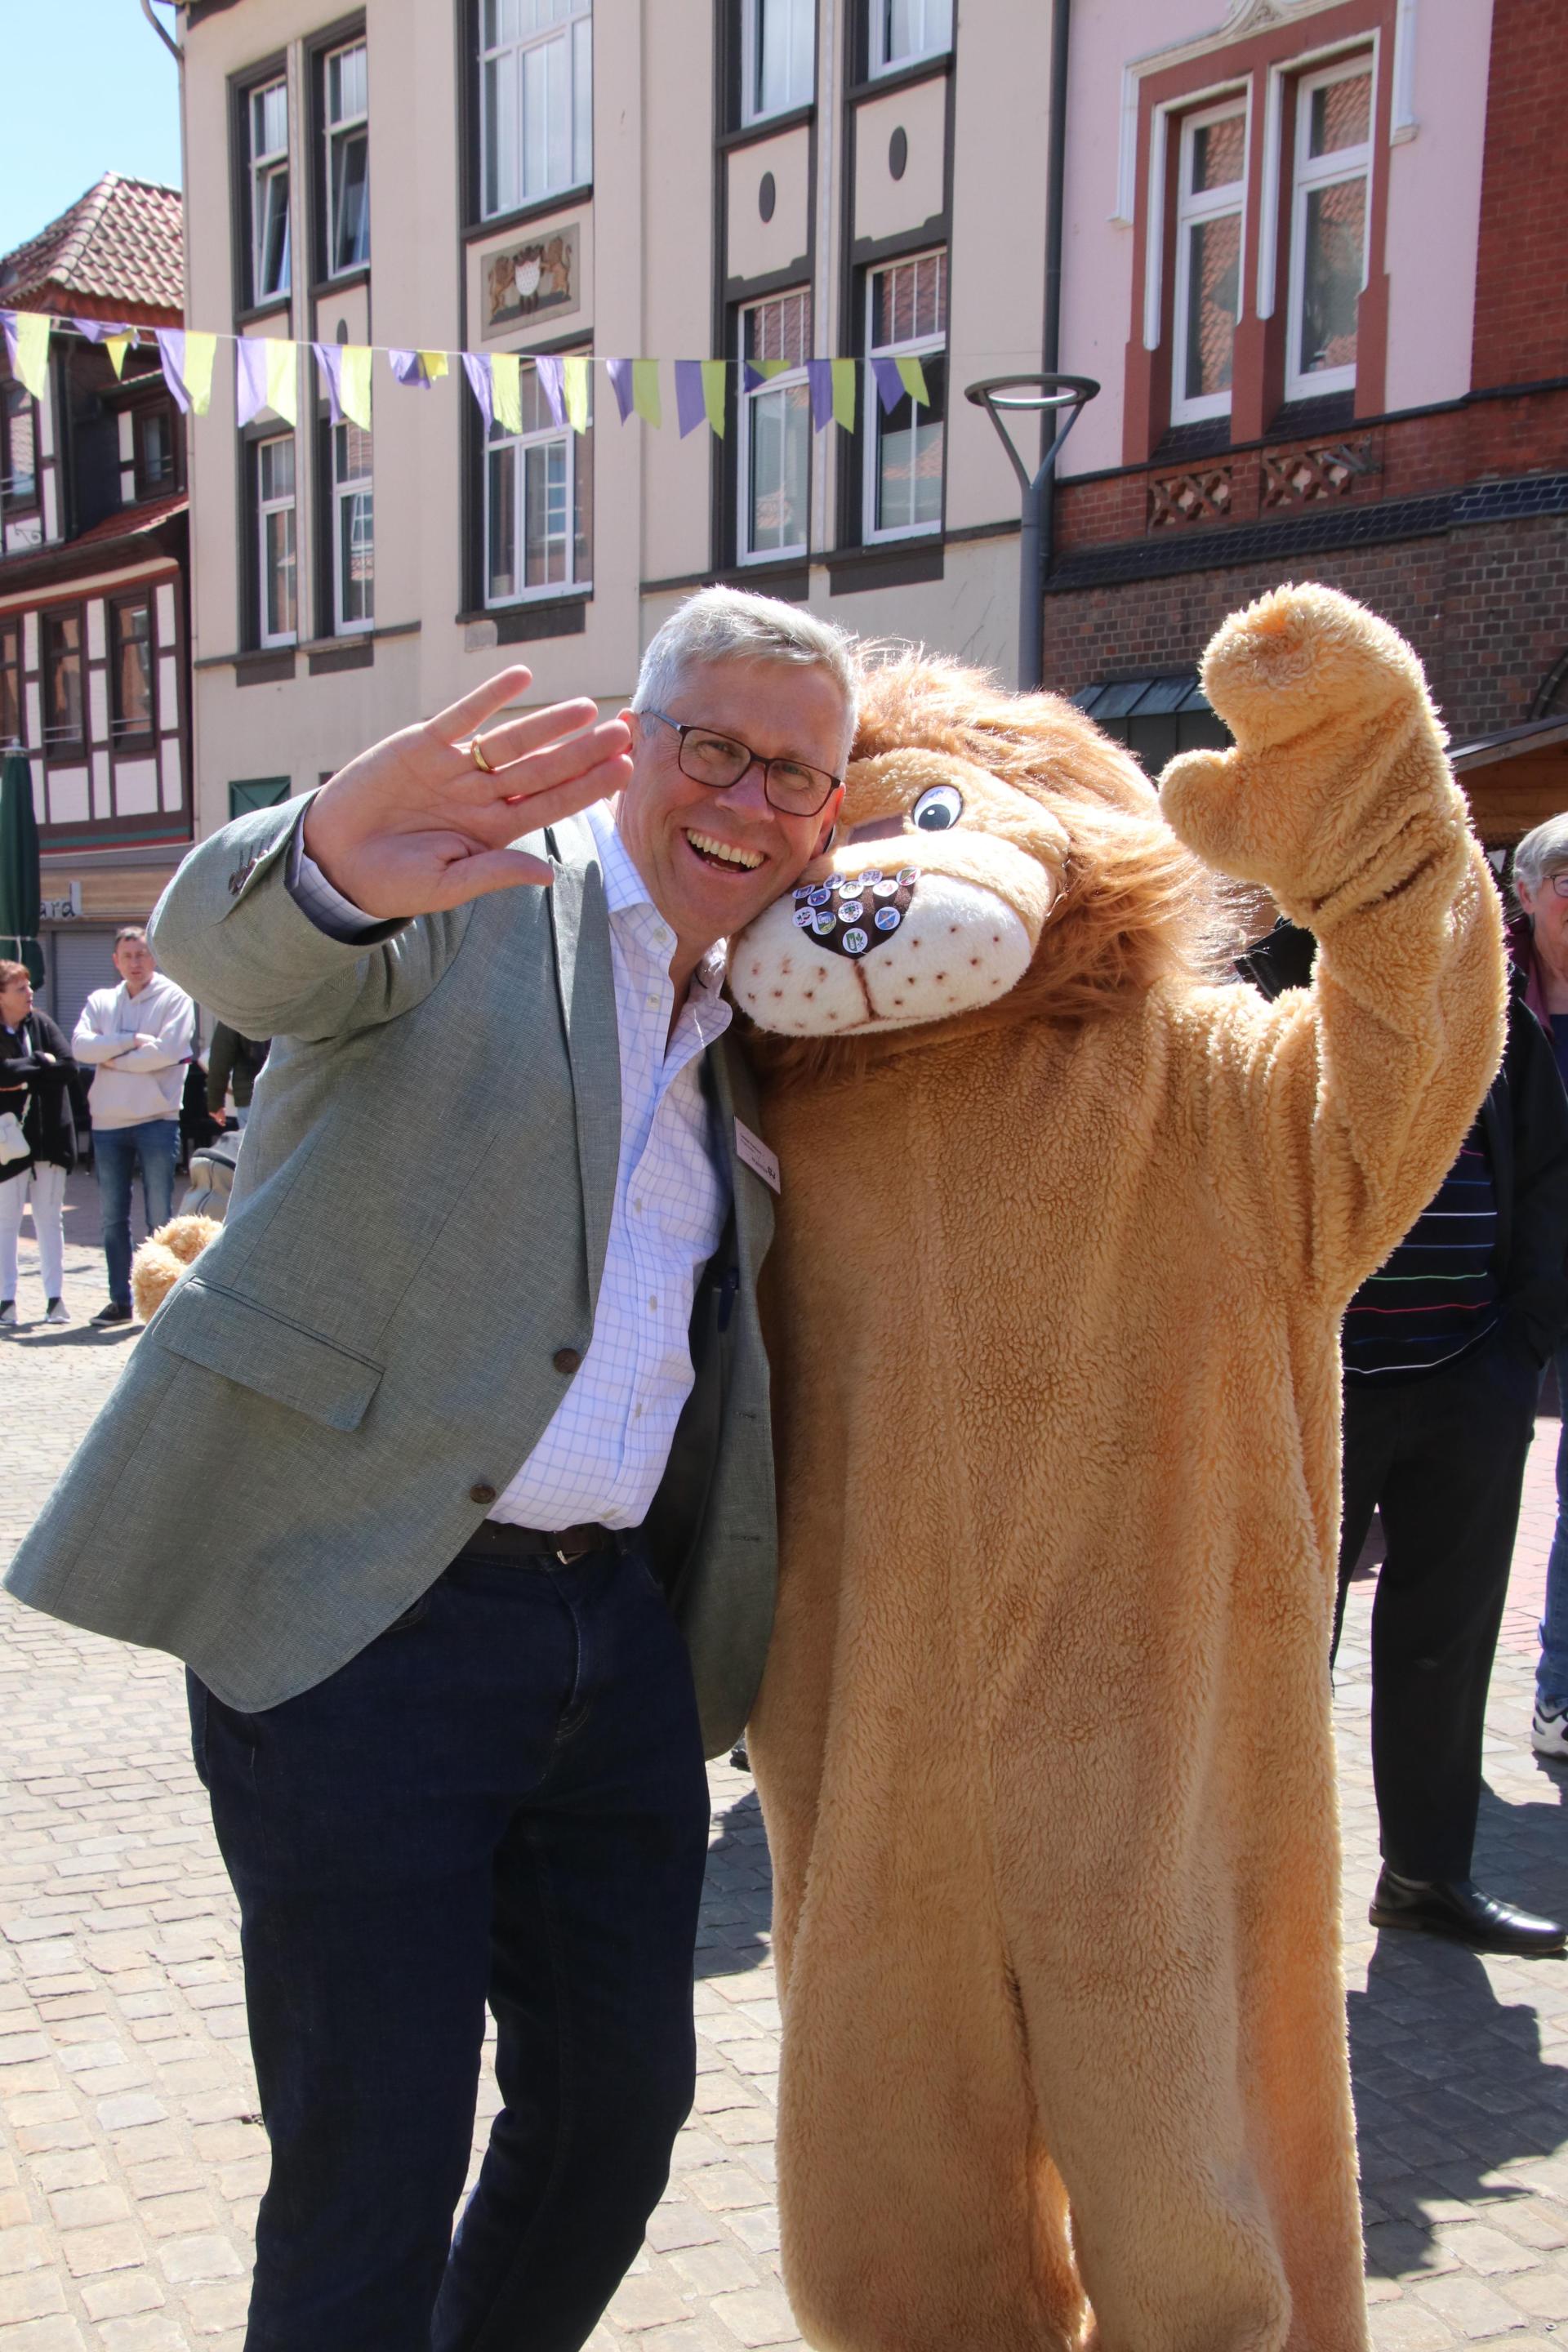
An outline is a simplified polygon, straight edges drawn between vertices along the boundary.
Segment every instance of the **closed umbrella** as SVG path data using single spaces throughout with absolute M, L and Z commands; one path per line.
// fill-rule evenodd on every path
M 45 965 L 38 936 L 41 894 L 38 845 L 29 762 L 25 751 L 15 748 L 5 754 L 0 779 L 0 956 L 25 962 L 35 985 L 42 983 Z

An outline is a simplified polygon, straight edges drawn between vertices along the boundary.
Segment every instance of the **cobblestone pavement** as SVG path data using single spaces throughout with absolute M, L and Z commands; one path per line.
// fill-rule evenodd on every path
M 75 1633 L 0 1601 L 0 2352 L 228 2352 L 240 2346 L 252 2218 L 267 2165 L 244 2030 L 234 1908 L 190 1762 L 179 1674 L 168 1662 Z M 1380 2352 L 1568 2346 L 1568 1964 L 1488 1960 L 1419 1937 L 1374 1937 L 1364 1922 L 1377 1841 L 1366 1754 L 1368 1578 L 1352 1587 L 1337 1703 L 1343 1772 L 1349 2010 L 1362 2140 L 1373 2335 Z M 700 2072 L 696 2105 L 644 2251 L 593 2341 L 593 2352 L 724 2352 L 798 2343 L 778 2278 L 772 2154 L 779 2023 L 771 1964 L 767 1861 L 754 1793 L 743 1775 L 715 1769 L 712 1844 L 696 1980 Z M 1533 1451 L 1503 1644 L 1494 1679 L 1477 1874 L 1485 1885 L 1560 1914 L 1568 1900 L 1568 1778 L 1532 1760 L 1526 1738 L 1536 1617 L 1552 1517 L 1556 1419 L 1542 1418 Z M 6 1478 L 0 1491 L 0 1558 L 30 1520 L 135 1338 L 74 1328 L 26 1328 L 3 1344 Z M 90 1185 L 73 1179 L 68 1225 L 67 1301 L 84 1318 L 105 1295 Z M 23 1311 L 42 1290 L 24 1241 Z M 478 2137 L 495 2103 L 487 2081 Z

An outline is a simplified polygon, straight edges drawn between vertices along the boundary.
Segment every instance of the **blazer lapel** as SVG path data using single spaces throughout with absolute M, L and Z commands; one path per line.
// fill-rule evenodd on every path
M 758 1108 L 753 1081 L 742 1053 L 729 1033 L 719 1039 L 710 1056 L 720 1145 L 729 1165 L 737 1228 L 737 1242 L 742 1288 L 752 1297 L 763 1263 L 773 1238 L 774 1221 L 773 1195 L 764 1181 L 739 1158 L 735 1146 L 737 1116 L 760 1135 Z
M 585 824 L 570 818 L 552 828 L 545 838 L 555 877 L 549 894 L 559 993 L 572 1069 L 592 1309 L 595 1310 L 617 1176 L 621 1120 L 618 1039 L 607 902 L 591 832 Z

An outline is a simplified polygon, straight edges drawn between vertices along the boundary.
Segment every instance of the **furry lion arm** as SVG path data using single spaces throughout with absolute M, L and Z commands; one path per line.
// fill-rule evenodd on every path
M 1444 754 L 1444 740 L 1416 657 L 1387 625 L 1333 591 L 1317 586 L 1280 590 L 1226 623 L 1209 647 L 1203 675 L 1212 702 L 1237 738 L 1234 751 L 1178 758 L 1162 780 L 1162 805 L 1177 834 L 1212 867 L 1267 887 L 1285 913 L 1317 937 L 1314 984 L 1266 1006 L 1247 990 L 1206 997 L 1215 1145 L 1230 1166 L 1252 1165 L 1275 1243 L 1320 1297 L 1342 1306 L 1406 1232 L 1451 1165 L 1498 1066 L 1505 1032 L 1506 981 L 1499 898 Z
M 311 795 L 238 819 L 203 843 L 185 859 L 153 910 L 149 934 L 161 967 L 217 1018 L 249 1037 L 288 1036 L 318 1043 L 395 1018 L 420 1002 L 440 980 L 461 942 L 472 907 L 378 927 L 367 940 L 344 942 L 313 923 L 288 888 L 289 863 Z

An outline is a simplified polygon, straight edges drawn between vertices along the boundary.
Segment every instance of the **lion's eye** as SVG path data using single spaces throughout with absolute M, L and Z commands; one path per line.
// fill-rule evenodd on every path
M 914 825 L 919 829 L 933 831 L 946 830 L 957 824 L 963 813 L 963 802 L 958 791 L 948 783 L 930 787 L 916 802 L 912 814 Z

